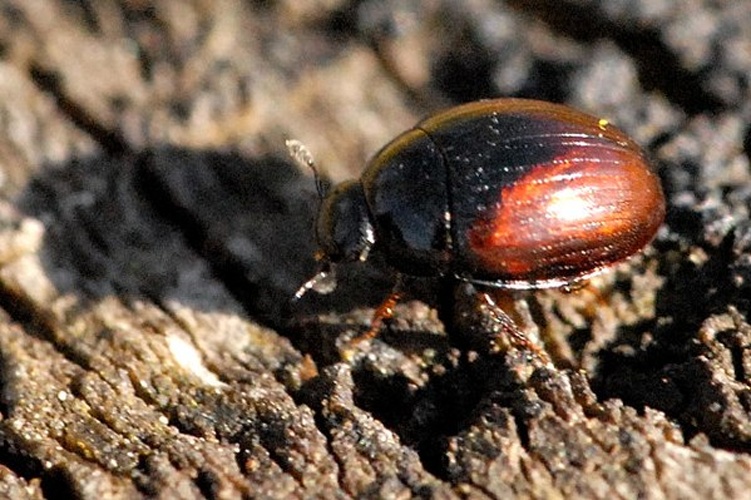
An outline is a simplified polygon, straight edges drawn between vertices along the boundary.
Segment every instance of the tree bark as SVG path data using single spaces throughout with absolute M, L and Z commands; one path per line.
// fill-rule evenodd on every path
M 294 1 L 240 2 L 4 0 L 0 19 L 0 497 L 165 498 L 463 497 L 480 498 L 739 498 L 751 492 L 751 328 L 750 119 L 751 7 L 747 2 L 490 2 Z M 552 365 L 504 340 L 503 332 L 462 288 L 434 280 L 408 280 L 408 296 L 377 338 L 349 349 L 348 340 L 367 330 L 372 311 L 389 292 L 394 274 L 381 261 L 345 268 L 334 294 L 291 300 L 297 287 L 315 272 L 313 226 L 318 200 L 311 175 L 288 159 L 284 139 L 300 139 L 313 152 L 327 182 L 357 177 L 371 154 L 418 119 L 454 103 L 497 96 L 533 97 L 570 104 L 615 123 L 645 147 L 661 174 L 669 204 L 666 223 L 649 249 L 573 293 L 550 291 L 499 299 L 551 357 Z

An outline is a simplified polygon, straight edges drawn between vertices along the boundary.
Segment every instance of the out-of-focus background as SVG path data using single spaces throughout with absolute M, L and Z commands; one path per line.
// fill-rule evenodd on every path
M 435 0 L 122 1 L 1 0 L 0 10 L 0 495 L 11 498 L 255 497 L 268 498 L 425 497 L 740 498 L 751 489 L 751 325 L 751 171 L 751 2 L 689 0 L 545 1 Z M 456 325 L 441 324 L 438 312 L 448 301 L 440 283 L 418 283 L 377 339 L 344 356 L 347 339 L 366 329 L 373 309 L 392 287 L 393 275 L 382 263 L 344 268 L 341 286 L 332 295 L 290 300 L 298 286 L 315 272 L 313 226 L 318 201 L 311 173 L 289 160 L 283 141 L 292 137 L 308 145 L 328 183 L 356 177 L 380 146 L 427 115 L 457 103 L 505 95 L 563 102 L 615 123 L 645 147 L 663 181 L 668 203 L 667 221 L 648 250 L 572 295 L 554 291 L 527 294 L 515 304 L 527 330 L 550 352 L 553 366 L 489 339 L 495 328 L 459 290 L 448 302 L 457 302 Z

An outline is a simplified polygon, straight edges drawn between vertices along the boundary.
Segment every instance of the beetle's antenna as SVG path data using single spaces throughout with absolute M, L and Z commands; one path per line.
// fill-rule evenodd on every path
M 300 140 L 288 139 L 285 143 L 292 158 L 298 165 L 309 168 L 313 171 L 316 187 L 318 195 L 321 200 L 324 198 L 326 189 L 312 154 L 308 149 Z
M 313 290 L 318 293 L 323 294 L 328 294 L 336 288 L 336 277 L 333 264 L 319 251 L 315 258 L 320 262 L 317 274 L 304 283 L 297 291 L 294 296 L 295 301 L 300 300 L 309 290 Z M 308 149 L 300 140 L 288 139 L 285 142 L 291 157 L 298 165 L 304 168 L 310 168 L 314 175 L 314 179 L 319 200 L 319 204 L 322 203 L 326 193 L 326 188 L 312 154 Z

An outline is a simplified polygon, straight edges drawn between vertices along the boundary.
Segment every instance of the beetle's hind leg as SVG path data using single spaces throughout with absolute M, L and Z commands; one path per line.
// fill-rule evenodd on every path
M 537 357 L 541 361 L 546 364 L 551 364 L 550 358 L 542 346 L 530 338 L 530 335 L 523 330 L 502 307 L 498 305 L 488 291 L 478 291 L 478 298 L 481 302 L 481 306 L 497 325 L 498 335 L 505 335 L 507 340 L 510 345 L 519 349 L 529 352 Z M 525 329 L 537 328 L 531 316 L 528 305 L 524 299 L 516 297 L 513 301 L 513 306 L 516 313 L 525 324 Z M 495 348 L 500 347 L 498 343 L 500 339 L 496 336 L 493 340 Z

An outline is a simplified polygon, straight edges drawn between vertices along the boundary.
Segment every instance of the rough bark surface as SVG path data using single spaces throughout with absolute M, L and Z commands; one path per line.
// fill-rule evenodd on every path
M 0 12 L 0 496 L 11 498 L 198 498 L 430 497 L 445 498 L 741 498 L 751 492 L 751 168 L 751 3 L 682 0 L 562 1 L 270 1 L 2 0 Z M 347 340 L 366 329 L 372 312 L 391 287 L 391 272 L 376 263 L 348 268 L 336 293 L 290 301 L 295 289 L 314 272 L 312 228 L 317 199 L 312 179 L 286 157 L 285 138 L 302 139 L 333 182 L 357 176 L 376 149 L 420 118 L 453 103 L 494 96 L 531 97 L 563 102 L 607 118 L 635 137 L 655 159 L 670 203 L 666 223 L 647 251 L 575 293 L 539 292 L 515 303 L 519 323 L 543 342 L 553 365 L 503 342 L 503 329 L 461 289 L 417 281 L 379 338 L 343 353 Z

